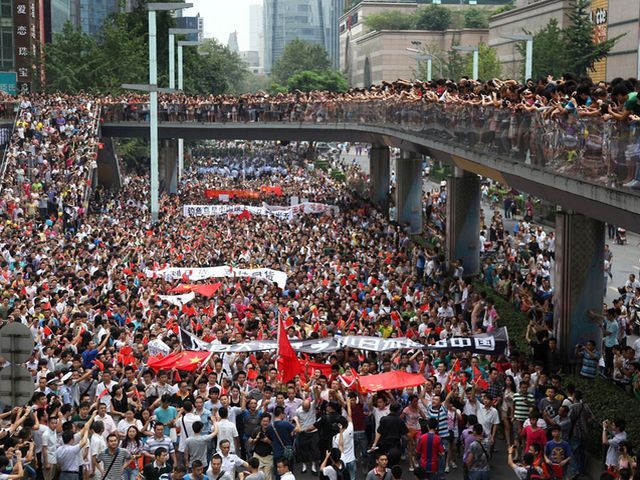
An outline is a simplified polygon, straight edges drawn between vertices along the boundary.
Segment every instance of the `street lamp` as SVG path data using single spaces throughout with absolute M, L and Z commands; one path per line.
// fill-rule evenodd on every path
M 411 48 L 406 48 L 406 50 L 411 52 L 416 53 L 415 59 L 417 60 L 418 71 L 419 70 L 420 62 L 425 60 L 427 63 L 427 80 L 429 83 L 432 79 L 432 55 L 424 53 L 418 50 Z
M 473 80 L 478 80 L 478 73 L 479 53 L 478 46 L 460 45 L 451 47 L 455 50 L 466 52 L 473 52 L 473 69 L 472 74 Z
M 533 36 L 528 34 L 520 33 L 505 33 L 500 35 L 501 38 L 513 40 L 518 41 L 526 41 L 525 69 L 525 82 L 532 77 L 532 73 L 533 51 Z
M 183 90 L 183 47 L 188 46 L 198 46 L 202 44 L 202 41 L 178 41 L 178 90 Z
M 156 11 L 167 11 L 178 10 L 193 7 L 192 3 L 147 3 L 148 17 L 149 39 L 149 70 L 150 104 L 150 163 L 151 170 L 150 175 L 151 189 L 151 219 L 152 223 L 156 223 L 158 219 L 159 203 L 158 141 L 158 100 L 157 77 L 157 39 L 156 16 Z
M 170 28 L 169 31 L 169 88 L 175 88 L 175 35 L 187 35 L 191 34 L 198 33 L 198 29 L 180 28 Z
M 201 45 L 202 42 L 198 41 L 178 41 L 178 90 L 184 90 L 183 81 L 183 47 L 188 46 L 196 46 Z M 178 168 L 177 175 L 178 183 L 181 179 L 184 166 L 184 142 L 183 138 L 178 138 Z

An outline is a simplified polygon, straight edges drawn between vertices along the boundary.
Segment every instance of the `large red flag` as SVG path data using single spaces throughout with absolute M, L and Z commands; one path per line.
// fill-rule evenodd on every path
M 278 355 L 277 366 L 279 373 L 280 381 L 285 383 L 293 379 L 297 375 L 302 375 L 304 370 L 298 359 L 296 354 L 291 345 L 283 322 L 279 320 L 278 345 Z

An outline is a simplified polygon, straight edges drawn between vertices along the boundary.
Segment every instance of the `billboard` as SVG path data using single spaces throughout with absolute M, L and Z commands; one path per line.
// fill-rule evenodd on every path
M 9 93 L 7 94 L 16 95 L 17 91 L 17 74 L 14 72 L 0 72 L 0 92 Z

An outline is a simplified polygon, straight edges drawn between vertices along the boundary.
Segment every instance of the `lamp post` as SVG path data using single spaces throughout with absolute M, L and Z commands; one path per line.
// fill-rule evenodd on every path
M 202 43 L 199 41 L 178 41 L 178 90 L 182 91 L 184 89 L 183 82 L 183 47 L 188 46 L 197 46 Z M 183 138 L 178 138 L 178 173 L 177 177 L 179 182 L 181 178 L 184 166 L 184 142 Z
M 198 29 L 180 28 L 170 28 L 169 31 L 169 88 L 175 88 L 175 35 L 187 35 L 191 34 L 198 33 Z
M 466 52 L 473 52 L 473 61 L 472 74 L 473 80 L 477 80 L 478 78 L 479 51 L 478 46 L 461 45 L 451 47 L 455 50 Z
M 150 112 L 150 163 L 151 170 L 150 175 L 151 189 L 151 219 L 152 223 L 156 223 L 158 219 L 159 203 L 158 141 L 158 99 L 157 76 L 157 39 L 156 16 L 156 11 L 170 11 L 193 7 L 191 3 L 147 3 L 149 31 L 149 62 Z
M 419 72 L 420 61 L 427 61 L 427 78 L 426 80 L 430 82 L 432 79 L 432 55 L 424 53 L 418 50 L 411 48 L 406 48 L 406 50 L 417 54 L 413 57 L 417 60 L 417 67 Z
M 533 49 L 533 36 L 528 34 L 520 33 L 505 33 L 500 35 L 501 38 L 513 40 L 518 41 L 526 41 L 525 70 L 525 76 L 524 80 L 525 82 L 532 77 Z

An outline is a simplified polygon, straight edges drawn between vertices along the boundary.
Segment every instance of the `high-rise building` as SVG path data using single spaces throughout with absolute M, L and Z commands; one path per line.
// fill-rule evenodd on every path
M 176 13 L 175 22 L 176 28 L 181 28 L 196 29 L 199 31 L 196 33 L 186 35 L 186 39 L 189 41 L 202 41 L 203 37 L 204 29 L 204 23 L 202 18 L 199 13 L 195 16 L 182 16 L 182 10 L 177 10 Z
M 259 64 L 261 65 L 263 61 L 264 39 L 263 6 L 259 4 L 249 5 L 249 18 L 250 22 L 249 27 L 249 51 L 258 52 Z
M 227 44 L 228 49 L 233 53 L 239 54 L 240 50 L 239 51 L 238 36 L 237 30 L 229 34 L 229 36 Z
M 285 46 L 292 40 L 297 39 L 323 45 L 328 53 L 334 68 L 339 68 L 339 50 L 338 21 L 344 9 L 344 0 L 264 0 L 264 63 L 265 71 L 269 72 L 284 50 Z
M 84 32 L 90 35 L 95 36 L 99 34 L 102 28 L 104 22 L 108 16 L 119 11 L 119 0 L 71 0 L 71 21 L 75 26 L 80 28 Z
M 72 18 L 72 0 L 44 0 L 44 39 L 46 43 L 52 42 L 54 35 L 61 32 L 64 26 L 67 22 L 71 22 Z

